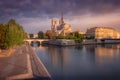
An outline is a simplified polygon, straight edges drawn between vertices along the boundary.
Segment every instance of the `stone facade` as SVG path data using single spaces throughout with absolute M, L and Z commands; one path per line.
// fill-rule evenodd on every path
M 57 23 L 57 19 L 52 19 L 52 25 L 51 30 L 57 35 L 61 35 L 65 36 L 70 33 L 72 32 L 71 25 L 70 25 L 66 23 L 65 22 L 64 18 L 62 17 L 64 16 L 62 16 L 59 22 L 59 24 Z
M 116 39 L 120 38 L 120 33 L 116 30 L 112 28 L 106 27 L 95 27 L 91 28 L 88 28 L 86 34 L 88 36 L 94 36 L 96 40 L 97 39 L 104 39 L 102 38 L 109 39 Z

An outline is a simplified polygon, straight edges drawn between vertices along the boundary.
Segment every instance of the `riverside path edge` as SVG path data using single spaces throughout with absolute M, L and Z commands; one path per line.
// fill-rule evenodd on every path
M 34 51 L 32 47 L 29 45 L 25 46 L 27 47 L 28 53 L 30 56 L 31 65 L 33 74 L 33 78 L 31 79 L 35 79 L 46 80 L 51 80 L 51 76 L 46 68 L 39 57 L 38 56 Z

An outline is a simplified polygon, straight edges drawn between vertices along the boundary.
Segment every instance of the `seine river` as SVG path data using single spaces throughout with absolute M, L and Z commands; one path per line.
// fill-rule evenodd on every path
M 53 80 L 120 80 L 120 44 L 109 44 L 105 45 L 92 45 L 74 46 L 65 47 L 51 46 L 44 46 L 34 47 L 35 51 L 39 57 L 43 62 L 43 63 L 46 67 L 51 75 Z

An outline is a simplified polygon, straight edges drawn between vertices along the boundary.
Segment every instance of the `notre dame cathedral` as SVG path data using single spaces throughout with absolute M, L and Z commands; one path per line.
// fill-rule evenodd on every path
M 53 18 L 52 20 L 52 24 L 51 29 L 57 36 L 60 35 L 66 36 L 68 34 L 72 32 L 71 25 L 70 25 L 66 23 L 65 22 L 64 17 L 63 19 L 63 14 L 61 18 L 62 19 L 60 19 L 58 24 L 57 19 Z

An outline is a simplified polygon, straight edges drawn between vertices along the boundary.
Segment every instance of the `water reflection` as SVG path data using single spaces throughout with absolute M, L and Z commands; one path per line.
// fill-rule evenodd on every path
M 52 66 L 55 67 L 53 68 L 60 67 L 62 71 L 63 68 L 65 63 L 66 65 L 68 63 L 70 59 L 70 55 L 67 54 L 70 53 L 69 48 L 65 47 L 56 47 L 58 48 L 51 46 L 53 47 L 49 47 L 47 48 L 48 54 L 52 55 L 50 57 L 52 62 Z M 63 52 L 64 52 L 64 53 L 63 54 Z
M 119 49 L 113 48 L 115 46 L 109 46 L 105 47 L 105 48 L 100 46 L 100 47 L 95 48 L 95 51 L 96 61 L 101 63 L 108 62 L 114 60 L 117 56 L 118 54 L 119 56 Z
M 120 58 L 120 44 L 108 44 L 106 45 L 86 45 L 82 46 L 68 47 L 48 46 L 41 46 L 35 50 L 38 55 L 44 63 L 55 80 L 67 80 L 85 79 L 87 78 L 88 80 L 93 79 L 102 79 L 107 80 L 103 78 L 112 78 L 110 77 L 116 78 L 116 75 L 120 80 L 120 62 L 119 64 Z M 74 76 L 74 79 L 73 78 Z

